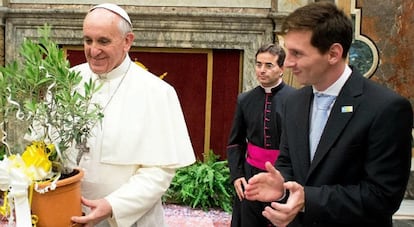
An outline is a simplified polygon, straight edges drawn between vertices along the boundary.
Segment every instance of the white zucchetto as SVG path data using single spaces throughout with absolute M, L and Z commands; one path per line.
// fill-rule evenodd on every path
M 95 9 L 99 8 L 103 8 L 113 12 L 117 14 L 127 21 L 130 25 L 132 28 L 132 23 L 126 11 L 119 6 L 115 4 L 111 3 L 104 3 L 95 6 L 90 9 L 89 12 L 93 11 Z

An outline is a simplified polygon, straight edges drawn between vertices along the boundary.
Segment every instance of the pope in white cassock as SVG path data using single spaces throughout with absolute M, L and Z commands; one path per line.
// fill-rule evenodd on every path
M 85 216 L 77 217 L 72 217 L 72 222 L 81 223 L 85 226 L 117 226 L 121 227 L 134 226 L 165 226 L 161 198 L 164 193 L 168 188 L 177 168 L 192 164 L 195 160 L 194 154 L 181 108 L 177 95 L 173 87 L 137 65 L 129 59 L 128 52 L 134 40 L 130 18 L 124 10 L 117 5 L 105 3 L 92 8 L 85 17 L 83 26 L 85 55 L 88 63 L 75 66 L 73 70 L 79 71 L 85 80 L 93 79 L 102 84 L 102 88 L 95 94 L 93 101 L 100 104 L 103 108 L 104 117 L 101 123 L 95 125 L 88 140 L 89 151 L 81 154 L 79 166 L 85 171 L 85 176 L 82 182 L 82 201 L 85 208 Z

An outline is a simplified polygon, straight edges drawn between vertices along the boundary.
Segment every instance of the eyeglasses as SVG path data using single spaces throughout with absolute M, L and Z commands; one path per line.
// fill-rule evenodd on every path
M 274 68 L 275 66 L 274 64 L 270 63 L 266 63 L 256 62 L 255 64 L 256 68 L 260 68 L 259 69 L 263 67 L 261 66 L 264 66 L 266 70 L 270 70 Z

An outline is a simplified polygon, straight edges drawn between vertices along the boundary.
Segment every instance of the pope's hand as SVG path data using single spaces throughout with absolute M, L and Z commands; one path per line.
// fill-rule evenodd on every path
M 112 212 L 112 208 L 108 201 L 104 199 L 93 200 L 89 200 L 82 197 L 81 200 L 83 205 L 88 207 L 92 210 L 91 211 L 90 213 L 84 216 L 74 216 L 71 218 L 72 222 L 76 223 L 85 224 L 82 226 L 87 227 L 92 227 L 94 226 L 103 220 L 111 216 Z

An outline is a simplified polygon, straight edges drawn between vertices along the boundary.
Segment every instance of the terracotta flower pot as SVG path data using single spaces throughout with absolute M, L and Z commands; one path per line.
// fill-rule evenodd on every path
M 73 216 L 82 216 L 81 199 L 81 194 L 80 181 L 84 174 L 82 170 L 76 169 L 77 173 L 73 176 L 57 181 L 57 186 L 55 190 L 51 190 L 43 194 L 33 191 L 33 195 L 31 204 L 32 214 L 37 216 L 38 220 L 36 227 L 63 227 L 74 226 L 70 219 Z M 39 188 L 43 188 L 49 185 L 51 183 L 39 184 Z

